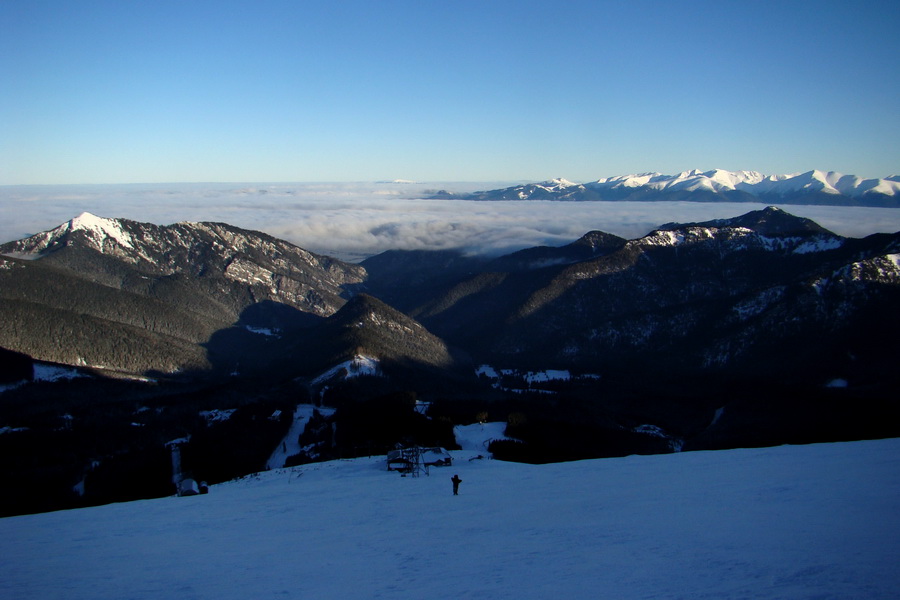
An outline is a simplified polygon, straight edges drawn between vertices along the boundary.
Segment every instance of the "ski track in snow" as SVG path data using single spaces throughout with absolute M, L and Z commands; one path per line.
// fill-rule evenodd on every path
M 322 415 L 327 417 L 334 414 L 335 409 L 328 407 L 317 407 L 311 404 L 299 404 L 295 409 L 291 426 L 288 432 L 266 463 L 267 469 L 282 468 L 288 457 L 298 454 L 302 449 L 299 443 L 299 437 L 304 431 L 314 411 L 318 410 Z
M 452 468 L 432 468 L 430 477 L 406 478 L 385 471 L 382 458 L 346 460 L 273 471 L 213 487 L 207 496 L 159 499 L 0 519 L 0 598 L 15 599 L 288 598 L 591 598 L 716 598 L 896 598 L 900 587 L 900 439 L 889 440 L 605 459 L 536 466 L 489 460 L 467 460 L 475 453 L 458 451 Z M 463 479 L 459 496 L 452 496 L 449 478 L 455 472 Z

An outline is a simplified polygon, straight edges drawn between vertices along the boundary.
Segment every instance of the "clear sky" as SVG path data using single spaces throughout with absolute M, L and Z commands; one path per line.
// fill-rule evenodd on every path
M 365 181 L 400 178 L 423 181 L 517 181 L 564 177 L 577 181 L 643 171 L 677 172 L 693 168 L 747 169 L 776 174 L 822 169 L 874 178 L 900 172 L 900 1 L 716 1 L 705 2 L 468 0 L 360 1 L 78 1 L 5 0 L 0 3 L 0 184 L 214 181 Z

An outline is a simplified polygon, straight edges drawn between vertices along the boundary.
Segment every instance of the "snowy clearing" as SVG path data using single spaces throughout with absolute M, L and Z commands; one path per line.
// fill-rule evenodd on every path
M 68 380 L 87 376 L 75 369 L 62 366 L 40 363 L 36 361 L 33 365 L 33 379 L 36 381 L 43 381 L 50 382 L 62 380 Z
M 536 466 L 489 460 L 467 460 L 475 453 L 459 451 L 452 469 L 431 469 L 430 477 L 406 478 L 385 471 L 383 457 L 328 462 L 269 472 L 213 487 L 207 496 L 160 499 L 0 519 L 0 598 L 142 599 L 349 598 L 617 598 L 758 598 L 897 598 L 900 585 L 900 439 L 877 441 L 631 457 Z M 452 496 L 449 478 L 454 472 L 461 476 L 460 496 Z
M 462 450 L 466 450 L 483 453 L 487 456 L 490 456 L 487 449 L 491 442 L 495 440 L 502 440 L 513 439 L 505 436 L 505 431 L 507 423 L 504 421 L 498 422 L 475 423 L 468 425 L 454 426 L 454 436 L 457 443 Z

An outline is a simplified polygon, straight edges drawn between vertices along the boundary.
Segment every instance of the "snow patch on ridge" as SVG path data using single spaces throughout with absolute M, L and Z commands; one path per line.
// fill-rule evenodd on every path
M 804 242 L 795 247 L 793 251 L 796 254 L 805 254 L 830 250 L 840 248 L 843 244 L 843 240 L 839 238 L 829 237 L 818 237 Z
M 848 281 L 852 282 L 867 281 L 896 285 L 900 283 L 900 254 L 886 254 L 850 264 L 835 272 L 831 279 L 837 281 Z

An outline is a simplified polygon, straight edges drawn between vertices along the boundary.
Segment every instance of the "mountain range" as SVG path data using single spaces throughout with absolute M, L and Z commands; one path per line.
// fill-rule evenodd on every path
M 894 175 L 881 179 L 865 179 L 852 175 L 814 170 L 799 174 L 779 175 L 766 175 L 753 171 L 729 171 L 717 169 L 708 171 L 692 170 L 673 175 L 665 175 L 657 172 L 609 177 L 586 183 L 575 183 L 561 178 L 539 183 L 528 183 L 507 188 L 456 195 L 443 191 L 436 194 L 434 198 L 452 198 L 472 200 L 633 201 L 755 202 L 781 204 L 893 207 L 900 207 L 900 176 Z
M 26 512 L 46 496 L 49 508 L 166 493 L 167 440 L 189 438 L 183 457 L 213 482 L 261 469 L 289 426 L 292 407 L 302 401 L 338 408 L 309 432 L 293 462 L 376 453 L 411 440 L 430 445 L 453 444 L 449 427 L 484 419 L 505 420 L 511 440 L 495 444 L 495 456 L 531 462 L 899 435 L 896 364 L 900 331 L 900 233 L 847 238 L 772 206 L 726 220 L 665 224 L 634 240 L 592 230 L 564 247 L 534 247 L 500 257 L 472 256 L 453 251 L 387 251 L 354 265 L 313 253 L 265 234 L 218 223 L 184 223 L 162 226 L 83 214 L 51 230 L 0 246 L 1 349 L 0 455 L 30 457 L 0 464 L 3 478 L 31 482 L 3 513 Z

